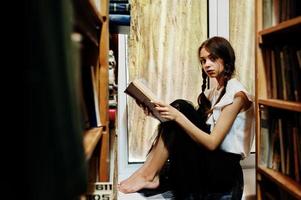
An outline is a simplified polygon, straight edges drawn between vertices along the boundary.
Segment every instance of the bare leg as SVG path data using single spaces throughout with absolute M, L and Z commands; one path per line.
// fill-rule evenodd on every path
M 168 158 L 168 151 L 164 145 L 162 138 L 160 137 L 157 144 L 154 146 L 147 158 L 144 164 L 134 173 L 128 178 L 120 183 L 118 186 L 119 191 L 123 192 L 124 193 L 131 193 L 139 191 L 139 190 L 144 188 L 153 189 L 158 187 L 159 185 L 159 178 L 158 174 Z

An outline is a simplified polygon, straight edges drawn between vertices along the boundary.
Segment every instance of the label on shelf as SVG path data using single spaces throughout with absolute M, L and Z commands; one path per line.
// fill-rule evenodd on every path
M 110 182 L 98 182 L 94 183 L 89 183 L 88 188 L 88 192 L 86 196 L 87 200 L 112 200 L 113 198 L 113 184 Z

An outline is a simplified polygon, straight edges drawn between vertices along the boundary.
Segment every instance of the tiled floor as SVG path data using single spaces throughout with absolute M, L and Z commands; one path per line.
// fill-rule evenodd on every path
M 149 196 L 147 197 L 142 194 L 138 193 L 126 194 L 122 194 L 124 193 L 119 192 L 118 196 L 118 200 L 145 200 L 143 199 L 152 200 L 156 200 L 154 199 L 158 200 L 161 199 L 161 200 L 165 199 L 164 200 L 168 199 L 166 200 L 172 199 L 172 194 L 170 192 L 166 192 L 162 194 L 152 195 L 154 196 Z
M 255 200 L 256 198 L 256 193 L 255 172 L 255 154 L 251 154 L 249 157 L 241 162 L 243 168 L 244 180 L 244 191 L 243 195 L 242 200 Z M 114 198 L 115 200 L 117 195 L 117 200 L 155 200 L 153 199 L 160 200 L 158 199 L 165 200 L 171 200 L 173 195 L 169 192 L 164 193 L 151 196 L 145 196 L 141 193 L 124 194 L 120 192 L 114 192 Z M 117 167 L 117 160 L 115 160 L 115 163 Z M 118 174 L 116 170 L 115 175 Z M 115 180 L 117 180 L 117 177 L 115 177 Z
M 253 168 L 249 168 L 251 169 L 244 169 L 244 183 L 245 181 L 244 189 L 244 193 L 242 199 L 243 200 L 255 200 L 255 169 Z M 166 192 L 162 194 L 159 194 L 147 197 L 140 193 L 124 194 L 120 192 L 118 194 L 118 200 L 145 200 L 155 199 L 168 200 L 172 199 L 172 195 L 170 192 Z

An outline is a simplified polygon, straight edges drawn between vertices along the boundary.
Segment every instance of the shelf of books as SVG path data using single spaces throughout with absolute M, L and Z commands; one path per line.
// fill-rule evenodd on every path
M 256 109 L 257 115 L 256 120 L 257 124 L 256 128 L 257 132 L 257 166 L 257 199 L 301 199 L 301 44 L 300 40 L 301 30 L 301 10 L 296 8 L 301 7 L 301 1 L 293 0 L 282 1 L 274 0 L 261 0 L 256 2 Z
M 301 113 L 286 109 L 274 107 L 273 105 L 267 105 L 259 104 L 260 124 L 260 128 L 258 138 L 259 147 L 258 152 L 258 157 L 259 157 L 257 170 L 258 174 L 265 176 L 271 181 L 276 183 L 281 188 L 280 193 L 284 190 L 290 193 L 294 196 L 300 198 L 301 194 L 300 180 L 301 176 L 300 171 L 301 162 L 300 158 L 301 152 L 301 138 L 300 131 Z
M 84 126 L 83 139 L 83 145 L 87 162 L 89 167 L 88 173 L 89 179 L 89 184 L 101 181 L 109 181 L 110 177 L 109 170 L 109 145 L 108 122 L 108 51 L 109 34 L 108 23 L 108 0 L 73 0 L 74 16 L 73 33 L 71 37 L 76 47 L 79 60 L 78 78 L 81 84 L 79 89 L 82 117 Z
M 269 37 L 271 36 L 276 37 L 282 33 L 291 32 L 293 35 L 296 31 L 300 30 L 300 20 L 301 16 L 299 17 L 298 17 L 284 21 L 280 23 L 275 26 L 270 27 L 260 31 L 258 33 L 259 36 L 264 38 L 265 37 Z M 262 43 L 262 40 L 258 41 L 261 43 Z
M 281 187 L 288 191 L 291 194 L 295 197 L 297 198 L 301 196 L 301 191 L 300 187 L 297 182 L 290 178 L 277 171 L 271 169 L 260 165 L 258 168 L 258 171 L 265 176 L 270 179 Z

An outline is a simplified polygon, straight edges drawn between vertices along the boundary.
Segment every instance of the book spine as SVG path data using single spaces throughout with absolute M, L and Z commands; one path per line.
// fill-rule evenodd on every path
M 109 13 L 112 14 L 125 14 L 129 15 L 130 13 L 131 8 L 129 3 L 110 3 L 109 6 Z
M 129 26 L 130 24 L 130 15 L 116 14 L 110 14 L 109 16 L 110 24 L 119 25 Z

